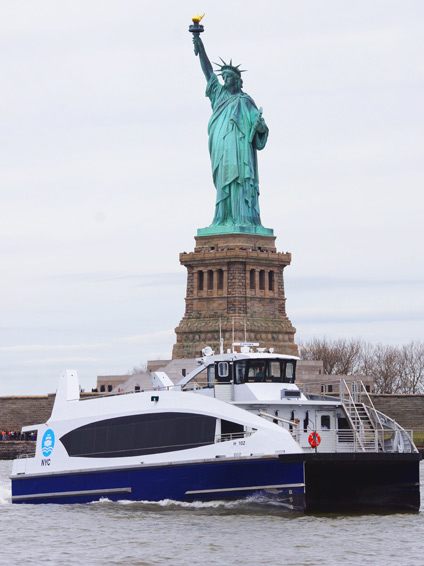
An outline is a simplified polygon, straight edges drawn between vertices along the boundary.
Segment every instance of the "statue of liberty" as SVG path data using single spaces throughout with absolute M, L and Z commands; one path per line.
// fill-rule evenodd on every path
M 199 34 L 204 29 L 193 19 L 195 25 L 190 27 L 193 37 L 195 52 L 199 57 L 201 67 L 207 81 L 206 96 L 211 100 L 212 112 L 208 127 L 210 153 L 213 179 L 216 190 L 216 203 L 215 214 L 211 227 L 198 230 L 198 235 L 217 233 L 245 232 L 272 236 L 273 231 L 261 226 L 258 197 L 259 191 L 257 152 L 265 147 L 268 136 L 268 128 L 262 116 L 262 108 L 258 109 L 252 98 L 242 91 L 243 82 L 241 76 L 242 70 L 232 64 L 232 60 L 228 64 L 221 59 L 218 75 L 222 76 L 223 84 L 218 81 Z

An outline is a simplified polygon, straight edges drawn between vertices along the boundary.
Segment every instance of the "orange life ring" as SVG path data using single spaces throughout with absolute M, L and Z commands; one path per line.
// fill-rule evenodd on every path
M 311 432 L 308 438 L 308 441 L 311 447 L 313 448 L 317 448 L 319 445 L 321 441 L 321 438 L 318 432 L 314 431 L 312 432 Z

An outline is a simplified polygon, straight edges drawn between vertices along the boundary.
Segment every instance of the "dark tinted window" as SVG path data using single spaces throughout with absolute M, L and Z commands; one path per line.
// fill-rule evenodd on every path
M 70 456 L 98 457 L 96 458 L 135 456 L 167 452 L 187 449 L 214 443 L 216 419 L 209 416 L 186 413 L 157 413 L 153 414 L 136 415 L 103 420 L 80 427 L 64 435 L 61 440 Z
M 239 384 L 247 382 L 266 382 L 295 383 L 295 361 L 260 359 L 251 359 L 235 362 L 235 382 Z
M 222 435 L 227 434 L 234 434 L 243 433 L 244 429 L 243 425 L 222 419 L 221 422 L 221 433 Z
M 330 416 L 328 415 L 322 415 L 321 418 L 321 429 L 325 429 L 329 430 L 330 428 Z
M 350 427 L 347 418 L 343 417 L 338 417 L 338 428 L 339 430 L 346 429 L 350 429 Z

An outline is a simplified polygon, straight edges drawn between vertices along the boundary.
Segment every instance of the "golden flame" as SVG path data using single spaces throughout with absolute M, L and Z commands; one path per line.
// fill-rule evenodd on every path
M 194 24 L 198 24 L 203 18 L 205 14 L 201 14 L 203 15 L 196 15 L 192 17 L 192 20 Z

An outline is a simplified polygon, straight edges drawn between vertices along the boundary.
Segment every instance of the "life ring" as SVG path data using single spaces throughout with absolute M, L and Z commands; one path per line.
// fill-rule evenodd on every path
M 308 441 L 311 447 L 313 448 L 317 448 L 319 445 L 321 441 L 321 438 L 318 432 L 314 431 L 312 432 L 311 432 L 308 438 Z

